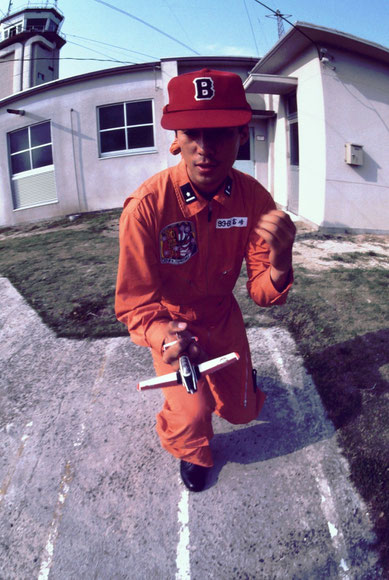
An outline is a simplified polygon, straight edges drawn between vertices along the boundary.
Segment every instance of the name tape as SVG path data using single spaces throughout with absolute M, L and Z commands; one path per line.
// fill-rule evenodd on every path
M 248 218 L 246 217 L 230 217 L 232 218 L 221 219 L 217 219 L 216 224 L 216 229 L 226 229 L 234 227 L 247 227 Z

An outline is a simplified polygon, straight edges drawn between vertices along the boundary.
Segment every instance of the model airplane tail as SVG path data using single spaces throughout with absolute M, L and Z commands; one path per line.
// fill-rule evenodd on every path
M 233 352 L 193 366 L 188 356 L 184 355 L 179 358 L 180 371 L 179 371 L 156 377 L 142 381 L 136 386 L 139 391 L 161 388 L 178 385 L 184 385 L 188 393 L 193 394 L 197 389 L 197 379 L 203 374 L 211 374 L 235 362 L 240 358 L 238 353 Z

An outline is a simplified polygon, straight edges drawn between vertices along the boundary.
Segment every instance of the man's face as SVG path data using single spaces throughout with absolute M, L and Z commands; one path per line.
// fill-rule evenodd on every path
M 248 138 L 248 127 L 232 127 L 177 130 L 177 141 L 181 149 L 182 156 L 186 164 L 189 177 L 199 191 L 205 193 L 214 193 L 224 181 L 236 158 L 239 148 Z

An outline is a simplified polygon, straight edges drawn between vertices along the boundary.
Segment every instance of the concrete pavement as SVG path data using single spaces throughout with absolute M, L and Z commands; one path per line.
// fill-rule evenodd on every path
M 347 464 L 338 450 L 335 431 L 326 418 L 311 378 L 306 374 L 291 336 L 283 328 L 249 329 L 249 338 L 259 379 L 269 398 L 259 420 L 237 428 L 215 417 L 213 447 L 216 464 L 205 492 L 190 495 L 179 480 L 177 461 L 161 449 L 153 425 L 163 397 L 160 391 L 137 393 L 136 382 L 154 373 L 148 351 L 132 344 L 129 338 L 80 341 L 56 338 L 6 279 L 0 279 L 0 383 L 0 579 L 180 579 L 362 579 L 383 577 L 373 548 L 374 538 L 366 508 L 349 481 Z

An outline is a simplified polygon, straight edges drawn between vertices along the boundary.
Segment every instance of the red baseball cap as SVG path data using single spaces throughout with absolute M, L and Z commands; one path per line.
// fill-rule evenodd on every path
M 164 107 L 161 122 L 162 127 L 169 130 L 240 126 L 247 124 L 252 116 L 251 108 L 246 99 L 244 88 L 240 76 L 234 73 L 214 70 L 203 69 L 201 70 L 183 74 L 171 79 L 168 84 L 169 104 Z

